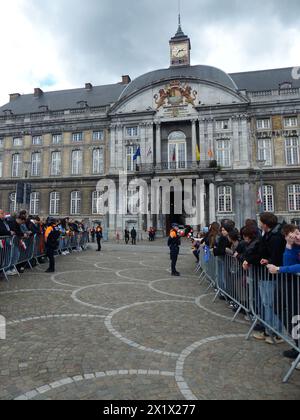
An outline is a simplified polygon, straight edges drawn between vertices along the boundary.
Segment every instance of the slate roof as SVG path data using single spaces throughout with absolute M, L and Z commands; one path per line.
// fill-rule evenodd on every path
M 40 97 L 36 97 L 32 94 L 26 95 L 22 95 L 18 98 L 0 108 L 0 116 L 3 115 L 5 110 L 10 110 L 15 115 L 30 114 L 39 113 L 44 111 L 43 106 L 47 106 L 50 111 L 57 111 L 77 109 L 81 107 L 80 102 L 85 102 L 91 107 L 99 107 L 111 105 L 139 90 L 157 83 L 176 79 L 199 80 L 217 83 L 233 90 L 261 91 L 274 89 L 278 89 L 280 84 L 286 82 L 291 83 L 293 88 L 300 88 L 300 79 L 293 79 L 292 74 L 293 68 L 287 68 L 257 71 L 228 74 L 221 70 L 214 67 L 200 65 L 198 66 L 192 66 L 174 67 L 153 71 L 145 74 L 137 78 L 127 85 L 121 83 L 94 87 L 90 91 L 84 88 L 43 93 Z
M 235 82 L 240 90 L 256 91 L 260 91 L 278 89 L 280 84 L 285 82 L 292 83 L 292 88 L 300 88 L 300 80 L 293 79 L 292 74 L 293 69 L 292 67 L 286 68 L 266 70 L 247 72 L 230 74 L 231 77 Z

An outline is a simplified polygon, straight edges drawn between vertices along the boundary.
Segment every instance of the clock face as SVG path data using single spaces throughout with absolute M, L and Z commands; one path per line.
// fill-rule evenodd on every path
M 187 56 L 188 55 L 188 51 L 187 46 L 186 44 L 177 44 L 179 45 L 174 45 L 172 48 L 172 54 L 173 58 L 177 58 L 179 59 Z

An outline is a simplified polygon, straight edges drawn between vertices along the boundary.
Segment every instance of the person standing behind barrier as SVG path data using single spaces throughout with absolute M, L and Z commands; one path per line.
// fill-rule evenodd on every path
M 133 230 L 132 228 L 131 233 L 132 245 L 136 245 L 137 233 L 137 232 L 133 226 Z
M 5 212 L 2 210 L 0 210 L 0 237 L 8 237 L 12 236 L 12 234 L 9 225 L 6 220 L 5 217 Z
M 179 226 L 174 224 L 172 227 L 168 241 L 168 245 L 170 250 L 171 268 L 171 272 L 172 276 L 180 277 L 180 273 L 177 271 L 176 266 L 178 260 L 178 256 L 180 251 L 181 242 L 180 238 L 178 234 L 179 228 Z
M 299 276 L 292 276 L 295 275 L 300 274 L 300 232 L 297 226 L 293 225 L 285 225 L 282 231 L 287 243 L 286 250 L 284 256 L 283 267 L 277 267 L 274 265 L 268 265 L 267 268 L 271 274 L 287 274 L 283 277 L 281 292 L 279 300 L 278 315 L 281 316 L 283 322 L 288 332 L 292 335 L 293 326 L 292 321 L 294 316 L 298 316 L 300 313 L 300 280 Z M 299 352 L 294 349 L 283 352 L 283 357 L 295 360 L 299 357 Z M 295 340 L 296 347 L 300 348 L 300 340 Z M 300 365 L 296 368 L 300 370 Z
M 261 228 L 263 232 L 263 236 L 261 240 L 261 265 L 264 266 L 271 264 L 278 266 L 282 266 L 284 253 L 286 246 L 286 242 L 281 232 L 282 227 L 278 222 L 277 216 L 271 213 L 268 212 L 261 214 L 260 219 Z M 279 318 L 275 313 L 275 297 L 277 292 L 276 287 L 276 282 L 272 277 L 261 271 L 264 278 L 258 279 L 258 285 L 262 308 L 264 313 L 262 315 L 266 323 L 277 331 L 282 331 L 282 324 Z M 264 340 L 269 344 L 279 344 L 283 342 L 283 340 L 273 335 L 272 331 L 266 328 L 264 333 L 255 333 L 254 338 L 258 340 Z
M 96 229 L 96 238 L 98 247 L 97 252 L 101 252 L 102 248 L 101 243 L 102 238 L 103 240 L 103 230 L 101 226 L 99 224 L 98 227 Z
M 218 258 L 218 285 L 220 289 L 224 291 L 226 286 L 226 277 L 228 273 L 225 273 L 225 263 L 226 249 L 230 247 L 230 243 L 228 237 L 231 230 L 233 230 L 235 225 L 232 222 L 227 224 L 223 224 L 221 228 L 221 235 L 217 241 L 216 245 L 213 249 L 214 256 Z M 221 293 L 218 297 L 222 300 L 225 300 L 225 298 Z
M 126 228 L 124 232 L 125 244 L 128 245 L 130 240 L 130 233 L 128 229 Z
M 95 228 L 92 228 L 90 232 L 91 234 L 92 243 L 95 243 L 95 237 L 96 233 Z
M 55 271 L 55 260 L 54 255 L 59 246 L 59 241 L 60 233 L 57 227 L 56 226 L 56 220 L 52 218 L 48 218 L 48 226 L 46 230 L 45 235 L 46 253 L 49 260 L 49 267 L 47 271 L 46 269 L 46 273 L 54 273 Z
M 205 239 L 205 244 L 207 245 L 212 249 L 215 247 L 220 236 L 220 232 L 221 226 L 216 222 L 215 222 L 210 225 L 209 230 L 207 237 L 206 241 Z

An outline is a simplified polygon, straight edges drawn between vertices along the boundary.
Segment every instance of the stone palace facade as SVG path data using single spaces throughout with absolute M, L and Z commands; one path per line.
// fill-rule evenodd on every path
M 134 226 L 141 232 L 154 225 L 162 233 L 166 233 L 174 220 L 183 224 L 188 223 L 187 214 L 173 215 L 172 198 L 170 215 L 98 215 L 99 192 L 95 188 L 100 179 L 114 179 L 118 185 L 119 171 L 126 171 L 129 179 L 142 177 L 149 185 L 154 178 L 201 181 L 201 225 L 207 225 L 213 221 L 225 218 L 234 219 L 240 227 L 246 218 L 255 218 L 262 208 L 257 202 L 261 184 L 264 210 L 273 211 L 287 221 L 300 222 L 300 70 L 289 68 L 229 74 L 214 67 L 190 64 L 191 42 L 179 26 L 177 33 L 170 41 L 170 67 L 145 74 L 132 81 L 129 76 L 123 76 L 122 81 L 113 85 L 97 86 L 87 83 L 84 88 L 54 92 L 44 92 L 38 88 L 30 95 L 11 94 L 9 103 L 0 108 L 0 207 L 9 212 L 17 211 L 16 182 L 25 179 L 32 184 L 30 212 L 44 216 L 50 215 L 90 221 L 101 221 L 110 234 Z M 141 156 L 138 160 L 132 160 L 139 148 Z

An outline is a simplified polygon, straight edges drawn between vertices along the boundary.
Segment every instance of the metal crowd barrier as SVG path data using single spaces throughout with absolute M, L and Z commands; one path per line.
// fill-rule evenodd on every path
M 8 279 L 6 273 L 6 272 L 11 266 L 12 255 L 13 241 L 12 237 L 1 237 L 0 240 L 0 272 L 4 272 L 3 273 L 5 277 L 7 281 Z
M 270 337 L 275 336 L 281 338 L 295 350 L 299 352 L 299 356 L 292 365 L 285 377 L 283 381 L 287 383 L 300 361 L 300 275 L 284 274 L 271 275 L 265 267 L 253 267 L 250 272 L 250 297 L 251 311 L 254 316 L 254 321 L 246 339 L 249 339 L 255 327 L 259 323 L 265 327 L 266 332 Z
M 7 281 L 8 279 L 6 272 L 11 269 L 16 269 L 17 265 L 27 263 L 32 270 L 32 262 L 35 260 L 38 264 L 38 259 L 45 256 L 46 252 L 44 236 L 41 233 L 36 235 L 33 235 L 28 238 L 18 238 L 17 236 L 0 238 L 0 274 L 2 271 Z M 88 232 L 81 232 L 70 236 L 64 236 L 60 238 L 58 251 L 72 250 L 81 247 L 84 251 L 87 247 L 88 239 Z
M 286 274 L 270 275 L 266 267 L 253 267 L 248 272 L 244 271 L 240 262 L 234 258 L 229 256 L 221 257 L 214 257 L 211 253 L 207 254 L 207 250 L 200 248 L 200 263 L 196 271 L 201 271 L 200 278 L 201 283 L 205 280 L 209 282 L 209 290 L 212 286 L 217 289 L 217 294 L 214 300 L 221 294 L 237 305 L 238 309 L 232 321 L 234 321 L 242 309 L 253 316 L 253 323 L 247 336 L 247 340 L 252 336 L 255 326 L 259 323 L 264 327 L 267 333 L 271 338 L 276 336 L 282 339 L 299 353 L 298 357 L 293 364 L 284 378 L 283 382 L 287 383 L 300 361 L 300 275 L 292 275 Z

